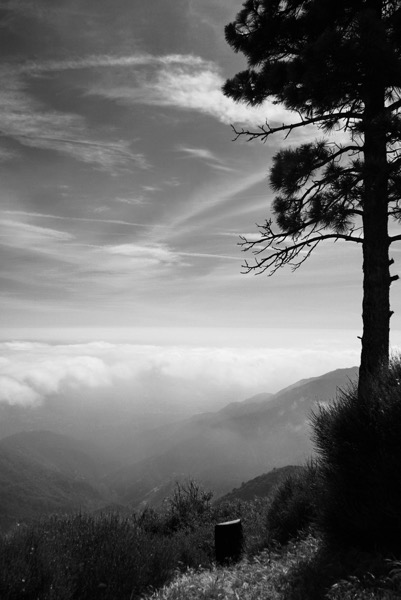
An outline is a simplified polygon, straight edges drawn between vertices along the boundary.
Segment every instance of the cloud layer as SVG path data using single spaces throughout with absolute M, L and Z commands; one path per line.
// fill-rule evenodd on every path
M 84 344 L 57 345 L 29 342 L 5 342 L 0 345 L 0 401 L 13 405 L 35 406 L 54 396 L 62 393 L 68 397 L 86 389 L 96 389 L 110 391 L 110 398 L 115 398 L 121 386 L 134 392 L 130 402 L 140 402 L 151 393 L 160 403 L 181 387 L 186 391 L 185 402 L 187 411 L 192 406 L 193 410 L 218 408 L 227 401 L 238 401 L 257 393 L 267 391 L 275 391 L 305 377 L 317 376 L 335 368 L 351 366 L 358 361 L 355 353 L 338 350 L 328 351 L 304 349 L 234 348 L 219 348 L 172 346 L 150 346 L 96 342 Z M 191 398 L 187 396 L 188 389 L 192 390 Z
M 144 56 L 116 59 L 109 58 L 109 65 L 118 64 L 122 66 L 153 66 L 152 71 L 147 71 L 146 75 L 140 70 L 125 75 L 122 80 L 120 73 L 110 74 L 107 79 L 102 80 L 88 88 L 88 94 L 96 95 L 127 104 L 144 104 L 150 106 L 170 107 L 187 111 L 195 111 L 212 117 L 225 124 L 240 123 L 255 125 L 264 123 L 268 119 L 273 122 L 280 121 L 286 118 L 287 112 L 268 101 L 259 107 L 250 107 L 242 103 L 237 103 L 224 95 L 221 89 L 225 81 L 217 65 L 195 56 L 175 55 L 158 57 Z M 104 57 L 100 62 L 101 66 L 109 66 Z

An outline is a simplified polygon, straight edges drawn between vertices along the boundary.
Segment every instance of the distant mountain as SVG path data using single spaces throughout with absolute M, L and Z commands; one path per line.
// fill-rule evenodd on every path
M 98 462 L 89 453 L 96 450 L 86 443 L 68 436 L 49 431 L 28 431 L 12 435 L 0 440 L 0 450 L 7 450 L 15 455 L 28 460 L 42 467 L 77 478 L 97 480 L 100 475 Z
M 136 462 L 115 472 L 105 480 L 114 489 L 123 502 L 135 506 L 145 502 L 152 503 L 152 489 L 159 495 L 160 489 L 173 480 L 188 476 L 198 479 L 220 496 L 247 480 L 271 469 L 292 464 L 302 464 L 313 451 L 309 438 L 308 419 L 312 408 L 319 402 L 327 402 L 335 398 L 338 388 L 345 387 L 358 376 L 357 367 L 348 369 L 340 369 L 316 378 L 301 381 L 273 395 L 262 396 L 239 404 L 232 404 L 215 413 L 206 413 L 177 424 L 164 436 L 156 429 L 147 433 L 150 447 L 154 442 L 154 456 Z
M 248 412 L 253 409 L 256 409 L 271 399 L 275 395 L 271 393 L 260 393 L 240 402 L 234 402 L 229 404 L 224 407 L 219 412 L 224 415 L 239 416 Z
M 287 467 L 276 468 L 269 472 L 259 476 L 244 483 L 238 488 L 234 489 L 220 498 L 218 502 L 240 500 L 252 500 L 256 498 L 265 497 L 269 496 L 281 482 L 290 476 L 302 472 L 304 468 L 303 466 L 285 466 Z
M 22 432 L 0 440 L 0 529 L 4 531 L 21 521 L 30 521 L 51 513 L 64 513 L 79 510 L 92 510 L 105 505 L 110 501 L 111 497 L 106 487 L 98 482 L 98 468 L 94 459 L 89 456 L 81 449 L 82 443 L 66 436 L 46 431 L 35 431 L 33 432 Z
M 110 397 L 103 391 L 103 396 L 97 397 L 96 390 L 88 390 L 84 396 L 82 390 L 75 398 L 65 397 L 62 391 L 44 400 L 42 404 L 35 406 L 10 405 L 0 401 L 0 440 L 12 434 L 29 431 L 51 431 L 79 439 L 84 439 L 97 446 L 97 460 L 105 473 L 126 462 L 127 457 L 140 459 L 153 453 L 146 453 L 146 431 L 159 427 L 163 428 L 169 424 L 187 418 L 197 411 L 187 412 L 160 400 L 160 406 L 155 406 L 147 397 L 141 400 L 131 396 L 126 392 L 124 397 Z
M 0 439 L 0 529 L 5 530 L 18 521 L 32 520 L 48 513 L 106 509 L 113 507 L 135 508 L 145 505 L 158 506 L 172 491 L 175 481 L 193 477 L 215 492 L 216 499 L 236 488 L 233 492 L 241 497 L 264 494 L 287 465 L 301 465 L 312 452 L 307 418 L 317 401 L 326 402 L 334 398 L 338 387 L 344 387 L 357 376 L 358 370 L 354 368 L 338 370 L 313 379 L 303 380 L 275 394 L 260 394 L 239 403 L 230 403 L 219 411 L 200 414 L 184 420 L 156 425 L 157 420 L 148 422 L 147 427 L 131 426 L 127 414 L 119 449 L 116 437 L 116 423 L 124 421 L 124 415 L 114 415 L 108 432 L 106 415 L 97 418 L 93 408 L 76 414 L 77 423 L 63 419 L 60 407 L 47 415 L 47 421 L 54 424 L 55 430 L 40 430 L 45 412 L 34 422 L 38 413 L 32 410 L 30 431 L 21 431 Z M 2 411 L 0 405 L 0 425 L 5 429 L 2 417 L 18 416 L 14 426 L 19 429 L 29 414 L 13 412 L 14 406 Z M 131 461 L 113 469 L 116 457 L 131 456 Z M 71 430 L 77 431 L 82 430 L 81 439 L 66 433 Z M 96 435 L 83 435 L 91 426 Z M 105 442 L 103 449 L 98 443 L 104 436 Z M 254 477 L 255 482 L 240 486 Z M 63 434 L 59 432 L 64 426 L 67 431 Z M 268 473 L 261 480 L 260 473 Z

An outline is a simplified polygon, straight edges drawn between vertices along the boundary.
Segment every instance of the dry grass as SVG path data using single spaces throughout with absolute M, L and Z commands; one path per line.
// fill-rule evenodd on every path
M 401 600 L 401 570 L 397 568 L 390 571 L 388 575 L 374 575 L 369 572 L 362 572 L 358 576 L 351 574 L 353 570 L 342 556 L 329 556 L 323 549 L 320 541 L 311 535 L 304 539 L 291 543 L 284 549 L 277 552 L 263 551 L 257 556 L 226 568 L 213 568 L 209 570 L 199 570 L 189 569 L 183 574 L 178 573 L 171 583 L 149 596 L 145 600 L 306 600 Z M 376 559 L 382 570 L 383 559 Z
M 171 584 L 147 598 L 153 600 L 258 600 L 265 598 L 276 600 L 282 599 L 288 588 L 288 575 L 299 561 L 297 544 L 290 544 L 284 553 L 274 553 L 265 550 L 252 560 L 245 559 L 236 565 L 224 568 L 214 568 L 210 570 L 189 570 L 183 575 L 178 574 Z M 316 553 L 318 544 L 313 538 L 309 538 L 302 543 L 304 557 L 308 554 L 310 558 Z

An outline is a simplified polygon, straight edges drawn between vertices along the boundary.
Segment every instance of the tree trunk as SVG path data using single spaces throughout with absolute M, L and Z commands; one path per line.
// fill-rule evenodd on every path
M 387 224 L 387 209 L 385 224 L 379 216 L 378 211 L 371 207 L 369 209 L 365 208 L 363 221 L 364 231 L 363 258 L 363 301 L 362 308 L 363 330 L 361 360 L 359 376 L 359 398 L 369 389 L 369 381 L 383 368 L 388 366 L 389 357 L 390 297 L 389 299 L 390 284 Z
M 359 398 L 362 399 L 369 389 L 369 381 L 383 368 L 388 367 L 389 353 L 390 304 L 390 291 L 388 217 L 388 186 L 386 136 L 383 120 L 385 111 L 385 83 L 380 81 L 380 73 L 377 69 L 377 51 L 371 39 L 366 41 L 372 47 L 372 53 L 368 52 L 366 67 L 364 125 L 364 163 L 363 224 L 364 235 L 363 252 L 363 330 L 361 360 L 359 380 Z M 374 0 L 369 4 L 377 6 L 381 3 Z M 378 44 L 381 40 L 375 40 Z

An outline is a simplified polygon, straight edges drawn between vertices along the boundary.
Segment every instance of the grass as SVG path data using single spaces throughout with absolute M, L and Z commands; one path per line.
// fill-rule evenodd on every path
M 374 555 L 363 556 L 351 551 L 345 554 L 329 552 L 320 537 L 309 535 L 301 539 L 295 540 L 277 550 L 265 550 L 251 558 L 245 558 L 237 564 L 225 568 L 197 569 L 189 569 L 183 574 L 177 573 L 172 582 L 150 595 L 146 596 L 146 600 L 306 600 L 393 600 L 401 598 L 401 563 L 386 561 L 383 557 Z
M 150 596 L 151 600 L 196 600 L 200 599 L 211 600 L 225 599 L 258 600 L 262 598 L 268 598 L 272 600 L 283 598 L 283 594 L 288 586 L 288 574 L 298 559 L 300 548 L 296 545 L 291 545 L 282 553 L 276 553 L 266 550 L 251 558 L 246 558 L 236 565 L 224 568 L 213 568 L 207 571 L 190 569 L 183 575 L 177 575 L 172 583 Z M 312 538 L 303 542 L 303 552 L 312 555 L 316 550 L 316 543 Z
M 172 515 L 168 511 L 163 514 L 150 511 L 129 518 L 116 515 L 79 515 L 49 518 L 34 526 L 21 526 L 12 534 L 0 539 L 0 599 L 6 600 L 133 600 L 141 598 L 151 600 L 190 600 L 194 599 L 217 600 L 253 600 L 264 598 L 271 600 L 366 600 L 376 598 L 383 600 L 401 598 L 401 561 L 350 549 L 346 552 L 327 547 L 322 537 L 314 531 L 299 533 L 285 545 L 267 544 L 264 528 L 268 501 L 237 502 L 219 509 L 219 514 L 209 513 L 212 517 L 242 516 L 247 543 L 246 553 L 240 561 L 227 567 L 217 567 L 214 561 L 213 542 L 213 522 L 191 523 L 180 529 L 174 517 L 174 530 L 169 529 Z
M 214 522 L 231 518 L 241 518 L 247 540 L 247 551 L 251 556 L 266 544 L 266 531 L 264 525 L 267 502 L 262 500 L 254 503 L 240 502 L 211 507 L 210 498 L 197 484 L 191 483 L 181 486 L 162 512 L 150 510 L 127 517 L 111 514 L 96 515 L 80 514 L 47 518 L 35 525 L 21 525 L 12 533 L 0 539 L 0 600 L 133 600 L 154 589 L 161 587 L 172 579 L 176 573 L 187 569 L 212 568 L 214 560 Z
M 160 585 L 167 580 L 179 559 L 174 538 L 160 537 L 146 533 L 126 519 L 122 519 L 115 515 L 96 517 L 81 514 L 70 517 L 53 517 L 35 526 L 23 527 L 0 542 L 0 597 L 5 600 L 41 599 L 52 600 L 90 599 L 99 597 L 100 592 L 103 598 L 135 598 L 151 584 Z

